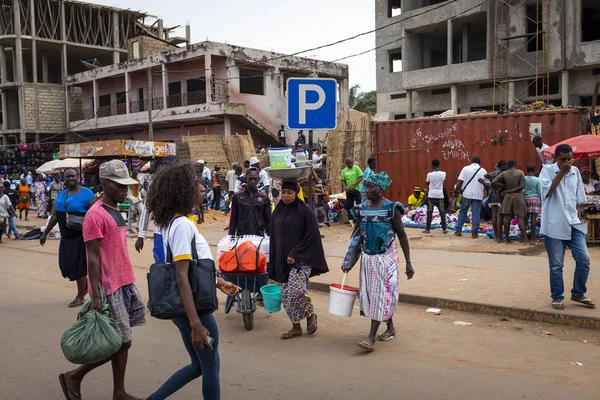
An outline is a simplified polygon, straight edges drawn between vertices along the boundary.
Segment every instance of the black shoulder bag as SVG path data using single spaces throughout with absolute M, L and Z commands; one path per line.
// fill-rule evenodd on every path
M 167 247 L 166 263 L 158 263 L 151 266 L 147 276 L 149 295 L 148 306 L 151 316 L 160 319 L 178 319 L 187 317 L 177 286 L 176 268 L 168 241 L 170 228 L 175 218 L 171 223 L 166 233 Z M 189 262 L 189 280 L 197 313 L 203 315 L 212 313 L 218 309 L 218 302 L 216 290 L 216 272 L 214 260 L 210 259 L 198 259 L 195 236 L 191 242 L 192 250 L 192 258 Z
M 65 193 L 64 207 L 66 215 L 66 226 L 72 230 L 81 232 L 85 216 L 83 215 L 70 214 L 67 209 L 68 189 Z

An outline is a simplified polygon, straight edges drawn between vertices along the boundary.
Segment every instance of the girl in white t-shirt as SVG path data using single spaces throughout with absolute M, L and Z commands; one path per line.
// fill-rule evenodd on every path
M 200 178 L 192 164 L 178 163 L 165 168 L 153 178 L 153 182 L 160 190 L 150 191 L 147 203 L 148 210 L 154 213 L 155 222 L 164 232 L 165 255 L 169 245 L 176 268 L 177 284 L 187 316 L 185 318 L 172 320 L 180 332 L 186 349 L 190 355 L 191 363 L 173 374 L 165 383 L 148 398 L 152 400 L 166 399 L 193 380 L 202 376 L 202 393 L 204 399 L 220 399 L 220 385 L 219 334 L 216 320 L 212 314 L 197 315 L 188 276 L 189 261 L 192 257 L 192 242 L 195 238 L 196 251 L 199 259 L 213 259 L 209 246 L 192 221 L 186 218 L 195 206 L 202 204 L 205 191 Z M 235 295 L 241 288 L 218 277 L 217 286 L 225 295 Z

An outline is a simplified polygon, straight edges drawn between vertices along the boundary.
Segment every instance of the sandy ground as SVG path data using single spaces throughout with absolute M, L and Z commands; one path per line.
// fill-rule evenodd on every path
M 600 332 L 525 322 L 444 310 L 440 316 L 426 313 L 424 307 L 401 305 L 395 317 L 398 333 L 395 340 L 377 345 L 375 353 L 366 355 L 354 344 L 366 336 L 368 321 L 359 317 L 356 309 L 352 318 L 335 317 L 326 312 L 328 299 L 326 293 L 311 293 L 319 316 L 319 330 L 315 336 L 283 341 L 278 336 L 288 328 L 289 323 L 284 312 L 268 314 L 261 308 L 255 313 L 255 329 L 249 332 L 244 329 L 240 314 L 224 315 L 221 309 L 216 314 L 220 329 L 221 383 L 223 399 L 243 398 L 249 400 L 280 399 L 353 399 L 380 398 L 424 399 L 597 399 L 600 386 L 597 379 L 600 363 L 597 356 L 600 344 Z M 42 253 L 3 247 L 0 266 L 2 301 L 0 308 L 0 360 L 0 399 L 58 400 L 63 398 L 57 380 L 58 373 L 73 367 L 63 357 L 59 345 L 61 333 L 74 321 L 76 310 L 65 308 L 74 295 L 74 285 L 62 279 L 56 265 L 56 255 L 44 248 Z M 148 325 L 135 329 L 127 376 L 128 390 L 139 396 L 148 396 L 175 370 L 189 362 L 177 331 L 170 322 L 148 318 Z M 109 399 L 112 385 L 110 368 L 106 366 L 90 374 L 82 385 L 85 400 Z M 176 399 L 201 399 L 201 383 L 197 380 L 171 398 Z M 135 268 L 142 294 L 147 293 L 144 269 Z M 454 321 L 469 321 L 473 326 L 455 326 Z

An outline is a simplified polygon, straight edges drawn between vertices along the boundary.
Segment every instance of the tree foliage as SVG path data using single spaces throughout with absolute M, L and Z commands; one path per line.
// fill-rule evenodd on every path
M 360 85 L 355 85 L 350 88 L 349 95 L 349 102 L 350 108 L 366 113 L 373 115 L 377 112 L 377 104 L 376 91 L 362 92 L 360 90 Z

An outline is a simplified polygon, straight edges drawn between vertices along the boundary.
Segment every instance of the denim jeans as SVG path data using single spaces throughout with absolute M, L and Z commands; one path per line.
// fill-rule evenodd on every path
M 460 210 L 456 227 L 456 231 L 462 231 L 467 215 L 469 207 L 472 209 L 472 233 L 478 233 L 480 224 L 480 216 L 482 200 L 471 199 L 463 197 L 460 204 Z
M 169 397 L 190 382 L 202 376 L 202 398 L 205 400 L 220 400 L 220 362 L 218 350 L 219 340 L 219 336 L 217 324 L 213 314 L 200 316 L 201 323 L 209 332 L 210 336 L 214 339 L 213 345 L 213 351 L 192 346 L 191 337 L 191 328 L 188 318 L 172 320 L 179 330 L 180 330 L 184 345 L 191 359 L 191 364 L 182 368 L 176 372 L 155 392 L 148 398 L 151 400 L 161 400 Z
M 566 247 L 569 247 L 576 263 L 574 275 L 573 287 L 571 293 L 573 298 L 578 298 L 584 296 L 587 290 L 586 285 L 589 272 L 590 259 L 586 242 L 586 236 L 580 231 L 571 227 L 571 240 L 564 240 L 554 239 L 547 236 L 544 237 L 546 251 L 548 255 L 550 272 L 550 284 L 552 299 L 559 300 L 563 300 L 564 287 L 563 272 L 564 259 Z
M 437 207 L 441 218 L 441 224 L 443 231 L 446 231 L 446 214 L 444 204 L 444 199 L 436 199 L 428 198 L 427 205 L 427 219 L 426 230 L 430 231 L 433 215 L 434 207 Z
M 16 236 L 14 237 L 19 237 L 20 235 L 15 224 L 14 220 L 15 216 L 14 214 L 12 215 L 9 214 L 8 221 L 8 228 L 6 234 L 8 236 L 10 236 L 11 232 Z
M 128 211 L 128 230 L 132 232 L 132 225 L 133 215 L 134 209 L 137 209 L 138 215 L 138 220 L 143 210 L 144 205 L 143 202 L 139 202 L 135 204 L 130 204 L 130 207 Z

